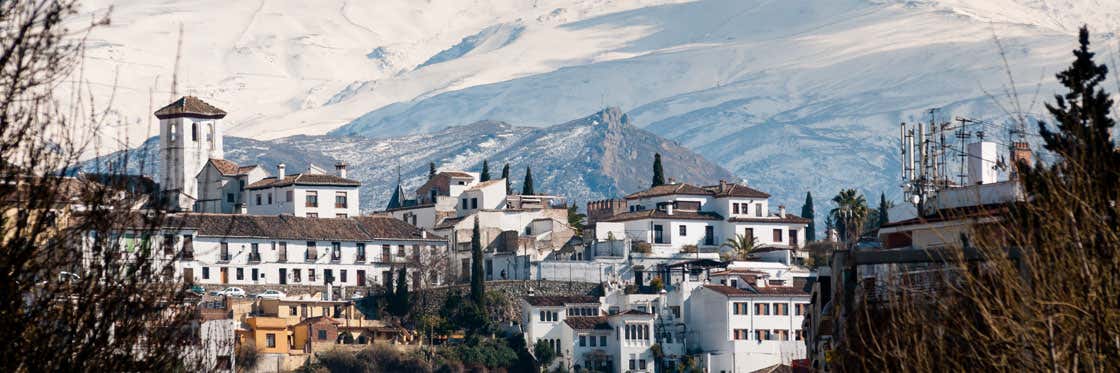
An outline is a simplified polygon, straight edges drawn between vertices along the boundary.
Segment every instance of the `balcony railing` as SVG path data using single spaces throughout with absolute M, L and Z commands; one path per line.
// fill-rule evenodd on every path
M 251 263 L 258 263 L 261 261 L 261 257 L 260 253 L 250 253 L 248 260 Z
M 358 254 L 355 261 L 358 262 L 365 262 L 366 260 L 366 255 L 364 254 Z
M 231 259 L 231 255 L 228 253 L 221 253 L 220 256 L 219 261 L 225 262 L 229 262 Z

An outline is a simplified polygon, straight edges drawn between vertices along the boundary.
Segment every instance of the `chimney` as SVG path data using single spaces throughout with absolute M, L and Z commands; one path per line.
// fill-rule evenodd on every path
M 1013 142 L 1011 152 L 1011 161 L 1012 179 L 1018 179 L 1018 168 L 1020 167 L 1020 163 L 1025 163 L 1026 167 L 1032 164 L 1032 154 L 1028 143 L 1024 142 Z
M 668 182 L 668 184 L 677 184 L 677 182 L 675 178 L 671 177 L 669 177 Z
M 340 161 L 334 165 L 336 166 L 335 167 L 337 175 L 342 178 L 347 178 L 347 164 L 344 162 Z
M 673 215 L 673 207 L 674 207 L 673 203 L 669 203 L 665 205 L 665 210 L 668 215 Z
M 284 163 L 279 163 L 277 166 L 277 178 L 281 180 L 285 178 L 286 176 L 286 167 Z
M 779 208 L 779 215 L 781 218 L 785 218 L 786 216 L 786 208 L 784 205 L 780 205 Z
M 722 179 L 720 179 L 719 184 L 719 190 L 722 191 L 726 190 L 727 188 L 727 184 L 726 180 Z

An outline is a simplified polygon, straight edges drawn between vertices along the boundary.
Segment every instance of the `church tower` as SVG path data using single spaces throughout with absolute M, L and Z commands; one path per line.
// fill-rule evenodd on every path
M 192 96 L 185 96 L 158 110 L 154 114 L 160 121 L 160 158 L 161 162 L 159 178 L 162 194 L 165 199 L 167 208 L 173 211 L 191 211 L 198 196 L 197 175 L 211 158 L 223 159 L 223 138 L 219 121 L 226 116 L 226 112 Z

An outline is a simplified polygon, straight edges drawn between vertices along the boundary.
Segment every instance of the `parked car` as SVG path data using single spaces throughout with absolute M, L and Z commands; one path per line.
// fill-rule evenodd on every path
M 190 292 L 195 294 L 202 295 L 206 293 L 204 288 L 200 285 L 193 285 L 189 290 Z
M 258 299 L 281 299 L 287 296 L 285 293 L 277 290 L 266 290 L 257 294 L 256 297 Z
M 211 295 L 219 296 L 223 295 L 233 297 L 239 297 L 244 298 L 247 294 L 242 288 L 236 287 L 228 287 L 220 290 L 211 291 Z

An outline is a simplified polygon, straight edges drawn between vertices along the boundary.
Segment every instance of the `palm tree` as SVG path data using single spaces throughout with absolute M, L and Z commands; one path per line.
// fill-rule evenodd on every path
M 757 245 L 757 239 L 752 235 L 751 237 L 741 234 L 727 239 L 722 246 L 730 248 L 740 260 L 746 260 L 747 256 L 759 248 Z
M 850 244 L 858 240 L 861 234 L 864 223 L 869 211 L 865 197 L 854 189 L 844 189 L 831 200 L 837 206 L 830 211 L 830 215 L 833 219 L 836 225 L 841 240 Z

